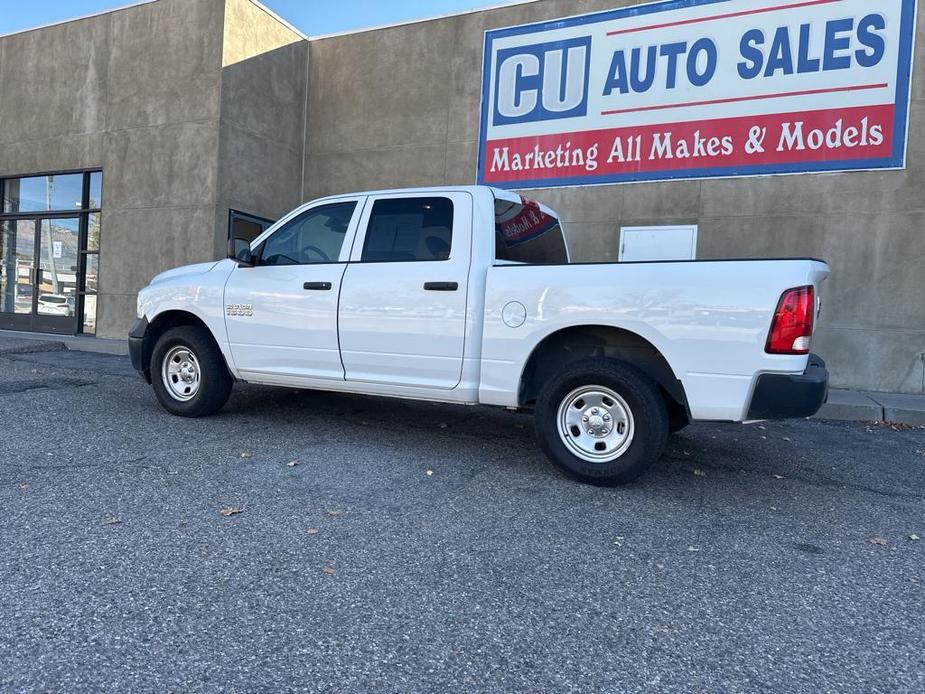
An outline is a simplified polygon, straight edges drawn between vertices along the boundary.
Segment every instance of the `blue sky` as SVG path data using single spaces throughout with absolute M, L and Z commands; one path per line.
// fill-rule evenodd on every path
M 402 21 L 500 4 L 506 0 L 262 0 L 264 4 L 306 34 L 316 35 Z M 34 0 L 30 2 L 22 0 L 0 0 L 0 34 L 3 34 L 111 9 L 131 3 L 126 0 Z

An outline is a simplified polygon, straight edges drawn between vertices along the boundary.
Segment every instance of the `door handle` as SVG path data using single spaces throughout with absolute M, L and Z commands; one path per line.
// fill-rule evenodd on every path
M 302 285 L 304 290 L 321 291 L 328 291 L 332 289 L 332 282 L 306 282 Z
M 459 287 L 458 282 L 426 282 L 424 285 L 424 290 L 429 291 L 442 291 L 446 292 L 457 291 Z

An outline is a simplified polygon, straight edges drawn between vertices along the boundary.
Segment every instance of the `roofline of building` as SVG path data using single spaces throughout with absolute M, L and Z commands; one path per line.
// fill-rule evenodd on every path
M 56 21 L 36 26 L 9 32 L 4 34 L 0 34 L 0 39 L 8 37 L 48 28 L 105 15 L 156 2 L 158 0 L 134 0 L 136 1 L 112 8 L 71 18 Z
M 482 7 L 476 7 L 466 10 L 425 17 L 386 24 L 366 27 L 319 35 L 310 35 L 305 37 L 310 41 L 339 37 L 422 23 L 434 21 L 499 9 L 538 2 L 540 0 L 506 0 Z
M 305 40 L 309 40 L 310 37 L 258 0 L 250 0 L 251 3 L 259 8 L 278 22 Z
M 308 35 L 280 16 L 258 0 L 248 0 L 253 4 L 284 26 L 303 39 L 310 41 L 353 35 L 386 29 L 423 23 L 499 9 L 538 2 L 540 0 L 510 0 L 498 2 L 487 6 L 413 19 L 397 22 L 317 35 Z M 157 2 L 159 0 L 137 0 L 132 2 L 112 8 L 71 18 L 61 20 L 1 34 L 0 39 L 105 15 Z

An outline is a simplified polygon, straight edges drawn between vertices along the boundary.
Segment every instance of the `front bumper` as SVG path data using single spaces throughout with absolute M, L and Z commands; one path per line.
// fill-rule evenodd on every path
M 150 353 L 147 353 L 149 348 L 147 344 L 147 339 L 148 323 L 147 318 L 143 317 L 136 321 L 129 333 L 128 340 L 129 352 L 133 368 L 141 374 L 148 383 L 150 383 L 150 369 L 145 365 L 150 363 Z
M 748 412 L 747 420 L 778 420 L 810 417 L 816 414 L 827 400 L 829 375 L 824 361 L 816 355 L 810 355 L 806 371 L 800 375 L 774 374 L 763 374 L 759 376 Z

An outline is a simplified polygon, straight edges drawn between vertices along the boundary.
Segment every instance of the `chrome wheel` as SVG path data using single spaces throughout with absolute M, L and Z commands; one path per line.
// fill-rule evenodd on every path
M 190 348 L 181 345 L 173 347 L 169 350 L 163 360 L 161 372 L 163 382 L 169 394 L 178 401 L 188 401 L 195 397 L 199 390 L 201 383 L 201 370 L 197 357 Z
M 611 389 L 600 386 L 586 386 L 570 392 L 563 400 L 558 411 L 557 421 L 559 437 L 571 453 L 588 462 L 599 463 L 611 462 L 624 454 L 632 443 L 634 435 L 634 422 L 632 412 L 624 399 Z

